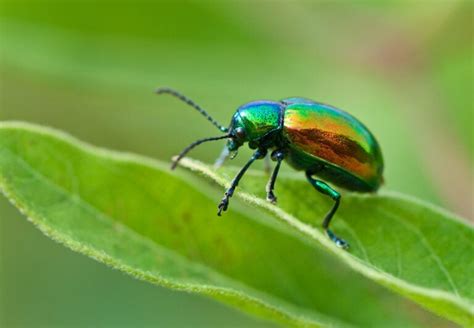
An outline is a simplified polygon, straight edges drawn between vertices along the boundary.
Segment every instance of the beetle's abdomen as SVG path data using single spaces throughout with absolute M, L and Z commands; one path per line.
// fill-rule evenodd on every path
M 294 103 L 287 106 L 284 115 L 284 126 L 283 135 L 287 140 L 292 153 L 289 159 L 290 164 L 297 168 L 306 170 L 321 166 L 325 177 L 330 180 L 349 189 L 359 190 L 376 190 L 382 181 L 383 162 L 380 147 L 371 133 L 362 123 L 347 113 L 327 105 L 316 103 Z M 353 178 L 361 180 L 360 183 L 368 185 L 365 187 L 350 186 Z

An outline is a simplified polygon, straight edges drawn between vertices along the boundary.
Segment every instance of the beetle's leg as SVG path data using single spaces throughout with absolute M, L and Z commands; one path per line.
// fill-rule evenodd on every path
M 340 194 L 324 182 L 311 177 L 311 173 L 307 171 L 306 174 L 307 179 L 311 184 L 314 188 L 323 194 L 328 196 L 335 201 L 334 205 L 331 209 L 327 214 L 324 220 L 322 225 L 328 236 L 332 241 L 336 243 L 337 246 L 346 249 L 350 246 L 348 243 L 336 235 L 329 229 L 329 225 L 332 218 L 337 210 L 339 206 L 341 196 Z
M 242 178 L 246 171 L 255 160 L 263 158 L 266 155 L 267 151 L 266 149 L 257 149 L 250 159 L 238 173 L 231 182 L 231 186 L 227 189 L 222 200 L 221 201 L 218 206 L 218 215 L 220 216 L 222 211 L 226 211 L 228 206 L 230 197 L 232 197 L 233 193 L 239 182 L 241 178 Z
M 213 167 L 217 169 L 221 167 L 229 155 L 230 153 L 228 149 L 227 145 L 225 145 L 221 153 L 217 159 L 216 160 Z
M 282 160 L 283 162 L 284 156 L 284 152 L 280 150 L 275 150 L 271 155 L 271 159 L 277 162 L 269 181 L 268 182 L 266 186 L 267 198 L 266 196 L 267 200 L 268 201 L 274 204 L 276 203 L 277 199 L 273 192 L 276 180 L 280 167 Z
M 267 154 L 264 159 L 264 170 L 266 174 L 270 175 L 271 171 L 270 154 Z

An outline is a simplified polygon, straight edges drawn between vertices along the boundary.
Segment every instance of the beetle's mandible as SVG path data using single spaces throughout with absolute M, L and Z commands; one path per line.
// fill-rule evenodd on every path
M 331 220 L 339 206 L 341 195 L 324 181 L 326 181 L 351 191 L 364 192 L 375 192 L 383 182 L 383 159 L 380 147 L 372 133 L 359 121 L 348 113 L 334 107 L 304 98 L 287 98 L 280 101 L 259 100 L 247 103 L 238 108 L 232 117 L 229 127 L 224 127 L 216 121 L 204 110 L 190 99 L 170 88 L 158 88 L 155 93 L 173 95 L 197 110 L 225 135 L 201 139 L 185 148 L 173 161 L 172 168 L 174 169 L 182 157 L 197 145 L 209 141 L 227 139 L 227 143 L 216 164 L 221 165 L 228 156 L 234 157 L 239 147 L 246 143 L 255 151 L 250 159 L 233 179 L 218 207 L 218 215 L 227 210 L 231 198 L 240 180 L 254 161 L 266 157 L 268 153 L 276 164 L 266 187 L 268 201 L 276 203 L 274 192 L 275 182 L 283 159 L 295 169 L 305 171 L 307 180 L 316 190 L 332 199 L 334 204 L 324 219 L 322 225 L 328 236 L 339 247 L 348 248 L 348 243 L 333 233 L 329 228 Z

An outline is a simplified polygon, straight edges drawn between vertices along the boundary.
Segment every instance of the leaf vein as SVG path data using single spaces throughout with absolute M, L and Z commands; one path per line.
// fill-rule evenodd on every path
M 419 239 L 424 246 L 428 251 L 430 255 L 438 266 L 441 271 L 447 280 L 449 285 L 450 285 L 453 292 L 456 296 L 461 297 L 451 275 L 445 266 L 443 262 L 434 250 L 429 242 L 425 237 L 421 231 L 415 226 L 409 223 L 390 212 L 382 209 L 378 210 L 382 212 L 389 217 L 390 217 L 403 225 L 408 229 L 417 235 Z

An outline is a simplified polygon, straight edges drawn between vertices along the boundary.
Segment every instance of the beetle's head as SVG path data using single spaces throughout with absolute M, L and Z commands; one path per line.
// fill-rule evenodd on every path
M 239 147 L 248 141 L 251 148 L 265 147 L 269 148 L 274 140 L 272 140 L 272 131 L 276 131 L 280 125 L 284 106 L 282 102 L 266 101 L 256 101 L 248 103 L 238 108 L 236 112 L 233 116 L 229 128 L 224 127 L 215 120 L 202 108 L 190 99 L 172 88 L 163 87 L 156 90 L 156 94 L 169 94 L 179 99 L 195 109 L 217 128 L 225 134 L 220 136 L 200 139 L 194 142 L 187 147 L 173 160 L 172 169 L 176 167 L 179 161 L 191 150 L 197 146 L 205 142 L 228 139 L 226 149 L 230 152 L 224 151 L 219 160 L 221 162 L 226 158 L 229 152 L 235 156 Z
M 245 142 L 249 143 L 250 148 L 254 149 L 259 147 L 261 144 L 270 133 L 279 127 L 279 122 L 282 111 L 282 103 L 271 101 L 254 101 L 239 107 L 233 116 L 231 122 L 229 129 L 229 137 L 227 147 L 230 153 L 235 156 L 239 147 L 241 147 Z
M 156 94 L 169 94 L 179 99 L 195 109 L 217 128 L 225 134 L 220 136 L 201 139 L 197 140 L 184 149 L 173 160 L 172 169 L 174 169 L 178 163 L 189 151 L 203 143 L 216 140 L 229 139 L 225 149 L 229 151 L 224 151 L 219 160 L 221 162 L 226 158 L 229 153 L 235 156 L 239 147 L 248 141 L 250 148 L 254 149 L 259 147 L 263 148 L 271 147 L 275 140 L 273 131 L 277 131 L 281 123 L 284 106 L 282 102 L 278 102 L 265 100 L 254 101 L 239 107 L 235 113 L 228 128 L 224 127 L 215 120 L 203 109 L 193 101 L 184 95 L 175 90 L 166 87 L 156 89 Z
M 249 141 L 248 138 L 248 134 L 246 126 L 239 115 L 237 115 L 237 111 L 232 120 L 229 130 L 229 138 L 227 144 L 228 149 L 231 153 L 235 153 L 244 143 Z

